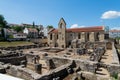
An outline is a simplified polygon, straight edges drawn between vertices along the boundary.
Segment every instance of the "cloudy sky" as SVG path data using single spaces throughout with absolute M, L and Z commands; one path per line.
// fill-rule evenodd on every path
M 9 22 L 7 23 L 15 23 L 19 24 L 22 23 L 31 23 L 31 25 L 33 21 L 37 24 L 41 24 L 45 26 L 50 25 L 52 25 L 57 28 L 58 24 L 58 22 L 62 16 L 64 18 L 67 24 L 67 28 L 71 28 L 82 27 L 96 26 L 103 25 L 108 26 L 113 29 L 114 28 L 118 29 L 120 26 L 120 0 L 0 0 L 0 14 L 4 15 L 5 19 Z

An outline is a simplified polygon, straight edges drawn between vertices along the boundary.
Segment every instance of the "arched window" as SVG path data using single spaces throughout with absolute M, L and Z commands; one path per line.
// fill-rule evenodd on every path
M 78 39 L 82 38 L 81 37 L 81 33 L 78 33 Z
M 89 31 L 87 34 L 87 41 L 89 41 Z
M 99 32 L 97 32 L 96 35 L 96 41 L 100 40 L 99 39 Z
M 58 38 L 58 33 L 57 35 L 57 40 Z
M 52 34 L 50 34 L 50 40 L 52 40 Z
M 61 22 L 60 27 L 61 29 L 63 25 L 63 24 Z

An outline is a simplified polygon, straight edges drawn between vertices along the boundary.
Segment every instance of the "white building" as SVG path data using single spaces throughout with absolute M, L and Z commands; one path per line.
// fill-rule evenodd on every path
M 120 30 L 113 29 L 115 30 L 110 30 L 109 33 L 109 37 L 111 38 L 115 38 L 120 37 Z
M 13 38 L 20 39 L 18 38 L 22 39 L 26 39 L 27 37 L 27 35 L 23 33 L 15 33 L 17 34 L 13 34 Z
M 23 31 L 23 33 L 27 34 L 27 37 L 30 38 L 38 38 L 38 30 L 35 28 L 25 28 Z

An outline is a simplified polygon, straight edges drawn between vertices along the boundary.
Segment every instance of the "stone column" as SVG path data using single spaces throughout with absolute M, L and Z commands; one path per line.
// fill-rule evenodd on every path
M 41 74 L 42 72 L 42 64 L 37 64 L 33 65 L 35 66 L 35 72 Z
M 104 41 L 104 33 L 100 33 L 99 38 L 99 39 L 101 42 Z
M 53 47 L 55 47 L 55 41 L 56 43 L 55 38 L 55 34 L 53 32 L 52 39 L 53 37 L 52 42 Z
M 82 32 L 81 35 L 81 41 L 84 42 L 85 42 L 85 32 Z
M 95 37 L 94 32 L 91 32 L 89 36 L 90 42 L 94 42 L 95 41 Z

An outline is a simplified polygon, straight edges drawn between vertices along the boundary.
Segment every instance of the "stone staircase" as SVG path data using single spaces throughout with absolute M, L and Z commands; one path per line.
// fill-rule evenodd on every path
M 96 75 L 101 76 L 111 77 L 110 76 L 109 72 L 105 69 L 106 68 L 101 67 L 96 70 Z

